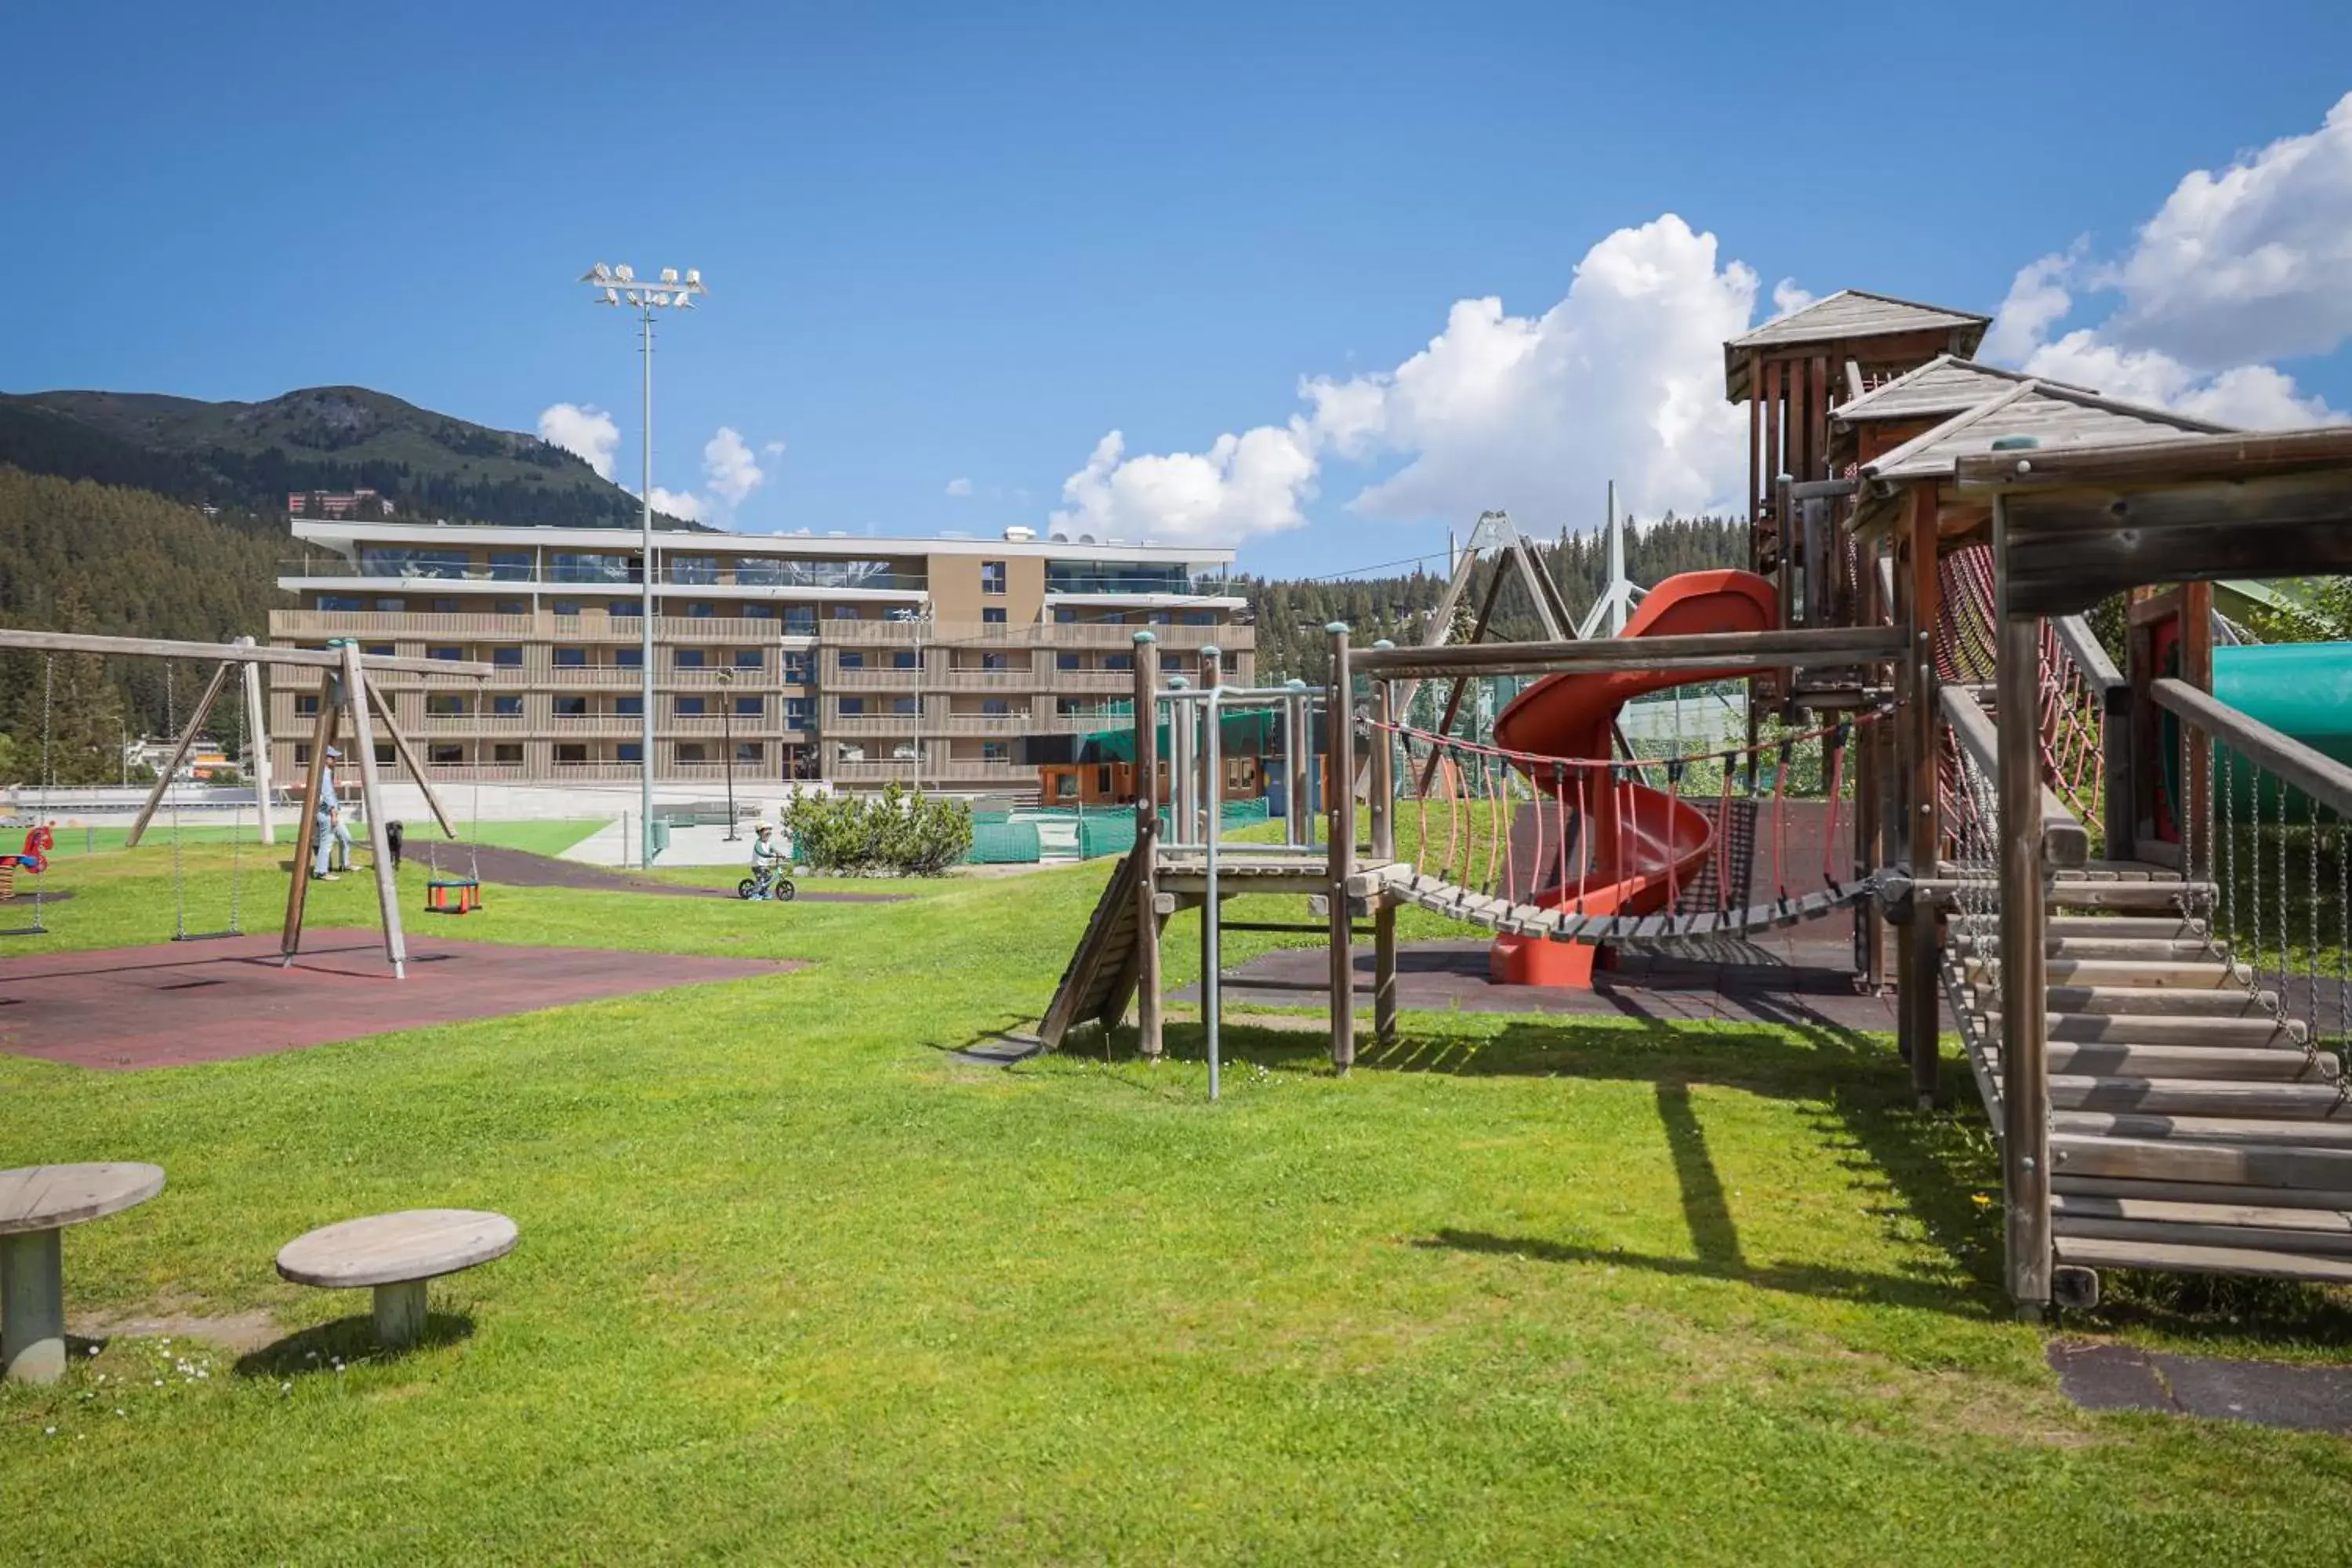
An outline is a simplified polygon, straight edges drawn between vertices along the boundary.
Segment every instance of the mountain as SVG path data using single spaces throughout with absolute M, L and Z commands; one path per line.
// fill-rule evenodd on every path
M 639 500 L 574 456 L 531 435 L 500 431 L 431 411 L 365 387 L 306 388 L 259 403 L 214 403 L 163 395 L 73 390 L 0 395 L 0 461 L 33 473 L 133 487 L 189 503 L 283 515 L 289 492 L 373 490 L 394 502 L 401 518 L 524 525 L 635 526 L 640 518 Z M 664 516 L 665 527 L 691 526 Z

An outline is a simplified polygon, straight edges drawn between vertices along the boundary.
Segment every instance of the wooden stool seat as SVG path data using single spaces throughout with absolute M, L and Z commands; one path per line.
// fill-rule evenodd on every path
M 164 1187 L 163 1169 L 149 1163 L 121 1163 L 37 1166 L 0 1172 L 0 1374 L 33 1383 L 52 1384 L 63 1376 L 66 1363 L 60 1234 L 64 1227 L 107 1216 L 149 1200 Z
M 289 1242 L 277 1256 L 277 1271 L 289 1281 L 330 1289 L 373 1288 L 375 1326 L 381 1342 L 394 1348 L 412 1342 L 425 1325 L 426 1282 L 502 1257 L 519 1243 L 519 1228 L 510 1218 L 495 1213 L 457 1209 L 425 1209 L 363 1217 L 324 1226 Z

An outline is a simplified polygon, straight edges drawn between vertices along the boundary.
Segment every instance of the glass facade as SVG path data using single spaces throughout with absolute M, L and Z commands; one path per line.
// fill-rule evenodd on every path
M 551 581 L 572 583 L 629 583 L 636 580 L 633 558 L 625 555 L 580 552 L 556 552 L 549 558 L 547 575 Z
M 359 563 L 362 576 L 410 576 L 437 578 L 462 578 L 467 575 L 469 562 L 468 552 L 461 550 L 436 550 L 397 546 L 362 546 L 359 552 Z
M 1046 564 L 1046 589 L 1048 593 L 1091 594 L 1182 594 L 1190 591 L 1191 584 L 1181 563 L 1160 564 L 1129 563 L 1049 561 Z

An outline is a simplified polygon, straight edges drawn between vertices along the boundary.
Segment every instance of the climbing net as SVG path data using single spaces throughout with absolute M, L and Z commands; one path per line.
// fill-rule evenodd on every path
M 2042 777 L 2083 825 L 2095 834 L 2103 820 L 2104 708 L 2101 689 L 2079 665 L 2053 620 L 2041 622 L 2039 656 L 2040 731 Z M 1942 608 L 1932 640 L 1937 677 L 1945 684 L 1985 684 L 1994 680 L 1996 665 L 1994 565 L 1990 545 L 1974 545 L 1948 553 L 1938 563 Z M 1953 795 L 1950 771 L 1946 769 L 1945 805 L 1956 810 L 1961 804 Z
M 1714 918 L 1713 930 L 1785 918 L 1800 900 L 1824 890 L 1844 897 L 1861 886 L 1853 861 L 1847 760 L 1859 733 L 1892 711 L 1881 707 L 1848 719 L 1731 747 L 1634 760 L 1575 759 L 1526 752 L 1402 723 L 1371 722 L 1372 743 L 1391 745 L 1402 799 L 1397 803 L 1398 847 L 1419 882 L 1450 886 L 1515 904 L 1538 904 L 1572 913 L 1619 909 L 1626 880 L 1639 879 L 1651 910 Z M 1625 870 L 1629 846 L 1642 847 L 1643 873 Z M 1814 782 L 1800 765 L 1811 752 L 1821 759 Z

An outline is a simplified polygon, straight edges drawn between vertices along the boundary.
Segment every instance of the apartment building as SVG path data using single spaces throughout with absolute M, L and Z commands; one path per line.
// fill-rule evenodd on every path
M 891 781 L 965 794 L 1035 789 L 1037 773 L 1014 762 L 1020 737 L 1102 728 L 1105 710 L 1130 692 L 1133 633 L 1148 626 L 1171 652 L 1217 645 L 1244 681 L 1255 668 L 1255 637 L 1241 598 L 1211 581 L 1230 568 L 1232 551 L 1073 539 L 1013 529 L 990 540 L 664 532 L 654 565 L 656 778 L 669 781 L 814 780 L 869 789 Z M 303 553 L 278 578 L 300 606 L 271 614 L 272 641 L 308 647 L 355 637 L 369 652 L 488 663 L 495 678 L 383 676 L 399 721 L 437 780 L 607 783 L 636 780 L 641 769 L 644 563 L 635 531 L 296 520 L 291 531 Z M 320 699 L 315 671 L 275 669 L 270 707 L 273 763 L 281 777 L 307 765 Z

